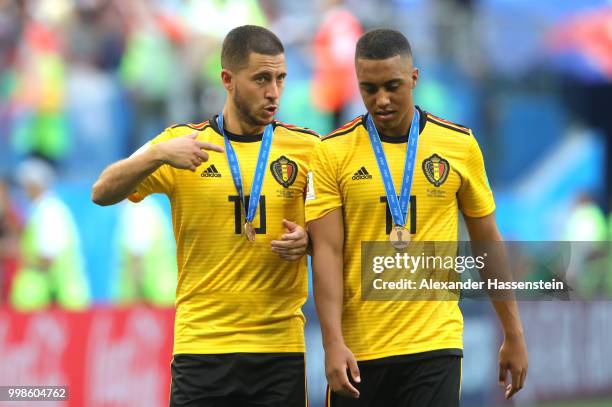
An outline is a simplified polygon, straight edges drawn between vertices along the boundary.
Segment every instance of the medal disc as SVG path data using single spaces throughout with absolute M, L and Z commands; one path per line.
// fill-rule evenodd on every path
M 394 226 L 391 231 L 389 238 L 392 246 L 398 250 L 405 249 L 409 245 L 411 238 L 410 233 L 404 227 L 400 226 Z
M 256 233 L 252 223 L 250 222 L 246 222 L 244 226 L 245 235 L 247 239 L 248 240 L 252 242 L 256 240 L 255 239 Z

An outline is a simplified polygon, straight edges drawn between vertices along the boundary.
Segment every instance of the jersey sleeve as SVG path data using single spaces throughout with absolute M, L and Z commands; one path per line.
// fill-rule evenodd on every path
M 492 192 L 485 171 L 483 156 L 475 138 L 470 131 L 469 145 L 465 159 L 465 172 L 462 176 L 462 184 L 458 192 L 459 205 L 463 214 L 469 217 L 484 217 L 494 212 L 495 208 L 495 204 Z
M 306 196 L 306 223 L 319 219 L 335 209 L 342 207 L 342 200 L 341 189 L 339 185 L 338 172 L 338 164 L 335 155 L 330 151 L 327 143 L 321 142 L 316 147 L 313 153 L 310 171 L 308 175 L 308 188 Z
M 174 184 L 174 175 L 172 167 L 170 165 L 164 164 L 147 177 L 138 185 L 136 189 L 128 198 L 132 202 L 137 203 L 141 201 L 149 195 L 156 193 L 162 193 L 169 196 L 172 192 Z M 170 127 L 137 150 L 132 156 L 142 153 L 152 146 L 161 142 L 166 141 L 174 137 L 174 135 Z

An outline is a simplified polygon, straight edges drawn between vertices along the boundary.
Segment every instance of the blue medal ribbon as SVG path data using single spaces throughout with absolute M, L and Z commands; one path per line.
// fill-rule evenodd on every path
M 387 200 L 394 225 L 405 228 L 410 197 L 419 136 L 419 121 L 420 115 L 418 109 L 415 108 L 409 134 L 409 138 L 402 181 L 401 191 L 399 201 L 396 192 L 396 191 L 379 135 L 370 114 L 367 115 L 366 124 L 370 140 L 384 184 Z
M 245 213 L 246 222 L 253 222 L 259 202 L 266 168 L 273 137 L 273 128 L 272 124 L 266 125 L 259 152 L 252 186 L 248 206 L 245 203 L 245 199 L 243 189 L 243 185 L 240 167 L 236 154 L 225 132 L 223 114 L 219 113 L 217 121 L 219 129 L 224 138 L 225 148 L 230 169 L 234 184 L 241 200 Z

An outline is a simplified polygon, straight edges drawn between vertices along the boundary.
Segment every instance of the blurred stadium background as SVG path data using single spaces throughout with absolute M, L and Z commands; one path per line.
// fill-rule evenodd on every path
M 167 199 L 148 199 L 148 205 L 101 208 L 90 203 L 90 187 L 104 166 L 126 156 L 172 123 L 201 122 L 220 110 L 225 95 L 218 81 L 221 39 L 234 26 L 250 23 L 270 27 L 285 43 L 289 75 L 278 118 L 325 133 L 364 111 L 355 91 L 351 60 L 355 39 L 365 29 L 382 26 L 399 29 L 409 37 L 421 75 L 415 98 L 418 105 L 435 114 L 472 127 L 484 153 L 489 179 L 496 197 L 499 227 L 507 240 L 612 240 L 611 192 L 612 98 L 612 2 L 608 0 L 350 0 L 344 1 L 219 0 L 0 0 L 0 385 L 68 385 L 73 406 L 166 406 L 171 353 L 175 265 Z M 576 302 L 526 302 L 521 304 L 530 355 L 528 384 L 513 402 L 504 402 L 496 385 L 499 329 L 488 304 L 464 302 L 465 336 L 462 406 L 600 407 L 612 405 L 612 302 L 602 300 L 612 294 L 612 263 L 604 256 L 606 273 L 589 273 L 590 254 L 583 254 L 584 264 L 571 280 L 593 300 Z M 322 348 L 311 297 L 304 309 L 307 316 L 308 380 L 311 406 L 323 406 L 324 382 Z M 50 276 L 40 279 L 40 268 Z

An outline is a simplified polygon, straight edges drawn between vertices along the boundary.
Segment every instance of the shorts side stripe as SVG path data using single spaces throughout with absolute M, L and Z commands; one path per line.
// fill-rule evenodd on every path
M 304 376 L 305 396 L 305 406 L 308 407 L 309 407 L 308 387 L 307 382 L 307 375 L 306 360 L 306 356 L 304 353 Z
M 460 379 L 459 388 L 459 400 L 461 399 L 462 387 L 462 372 L 463 362 L 463 358 L 461 358 L 460 361 L 460 374 L 459 381 Z

